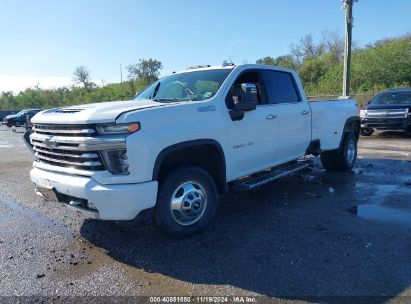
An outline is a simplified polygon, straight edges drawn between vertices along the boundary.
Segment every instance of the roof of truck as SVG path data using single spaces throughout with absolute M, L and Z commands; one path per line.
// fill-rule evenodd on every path
M 269 65 L 257 64 L 243 64 L 237 65 L 229 63 L 227 64 L 219 65 L 215 66 L 205 65 L 190 67 L 184 70 L 177 72 L 173 72 L 173 74 L 185 73 L 187 72 L 198 71 L 207 70 L 226 69 L 233 69 L 238 67 L 259 68 L 266 68 L 280 70 L 289 72 L 293 70 L 283 67 Z

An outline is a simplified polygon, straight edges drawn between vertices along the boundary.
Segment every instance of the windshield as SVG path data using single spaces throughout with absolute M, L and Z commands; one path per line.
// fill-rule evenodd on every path
M 406 104 L 411 104 L 411 92 L 391 92 L 389 93 L 381 93 L 375 96 L 372 101 L 371 103 L 374 104 L 383 104 L 392 105 L 399 104 L 397 105 Z
M 134 100 L 151 99 L 155 101 L 162 102 L 187 101 L 199 101 L 208 99 L 214 96 L 232 70 L 230 69 L 216 69 L 214 70 L 210 70 L 194 71 L 170 75 L 159 80 L 151 85 L 134 98 Z

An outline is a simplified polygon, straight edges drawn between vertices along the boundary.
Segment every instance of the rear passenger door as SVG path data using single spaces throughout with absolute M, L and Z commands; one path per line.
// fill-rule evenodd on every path
M 307 101 L 303 101 L 300 95 L 294 78 L 292 74 L 284 71 L 268 69 L 264 71 L 265 80 L 268 85 L 268 103 L 274 105 L 278 114 L 279 126 L 280 126 L 279 135 L 280 140 L 277 153 L 283 162 L 293 160 L 303 156 L 311 140 L 311 111 Z

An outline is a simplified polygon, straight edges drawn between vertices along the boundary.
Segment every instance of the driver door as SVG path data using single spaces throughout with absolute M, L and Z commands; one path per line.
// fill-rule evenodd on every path
M 279 138 L 279 125 L 278 114 L 275 106 L 267 103 L 267 93 L 265 84 L 260 70 L 247 70 L 239 75 L 232 85 L 244 83 L 251 83 L 256 85 L 258 92 L 258 103 L 255 110 L 245 112 L 244 116 L 241 120 L 235 121 L 230 120 L 227 127 L 230 143 L 231 154 L 230 159 L 231 176 L 233 179 L 266 169 L 276 164 L 276 157 Z M 226 98 L 226 104 L 229 110 L 232 108 L 233 100 L 231 89 Z

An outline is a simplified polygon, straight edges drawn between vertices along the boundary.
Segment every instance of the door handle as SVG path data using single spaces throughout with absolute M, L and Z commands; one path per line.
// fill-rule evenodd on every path
M 266 120 L 267 119 L 271 120 L 277 118 L 278 116 L 274 114 L 270 114 L 266 116 Z
M 301 113 L 302 115 L 306 115 L 310 113 L 311 112 L 307 110 L 303 110 Z

